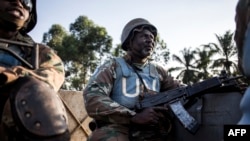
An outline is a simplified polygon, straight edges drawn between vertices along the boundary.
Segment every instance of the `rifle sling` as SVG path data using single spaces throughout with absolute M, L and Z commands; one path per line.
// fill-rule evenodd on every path
M 144 89 L 145 92 L 148 92 L 149 91 L 144 82 L 142 78 L 138 72 L 136 71 L 138 70 L 142 70 L 140 69 L 132 64 L 133 65 L 131 65 L 134 71 L 137 75 L 140 81 L 143 85 Z M 140 97 L 139 100 L 141 101 L 143 99 L 144 95 L 143 96 L 144 93 L 140 93 Z

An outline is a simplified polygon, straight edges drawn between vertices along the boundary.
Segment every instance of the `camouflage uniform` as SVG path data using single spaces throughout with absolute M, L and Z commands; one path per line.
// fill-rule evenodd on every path
M 11 43 L 2 41 L 1 38 L 1 47 L 5 46 L 6 50 L 0 48 L 0 117 L 0 141 L 25 140 L 41 140 L 39 141 L 69 140 L 69 135 L 67 127 L 67 121 L 66 112 L 63 106 L 62 102 L 57 94 L 65 79 L 64 64 L 60 58 L 53 49 L 45 45 L 35 43 L 32 38 L 27 33 L 32 30 L 36 24 L 36 0 L 26 1 L 2 1 L 6 7 L 12 5 L 12 10 L 22 9 L 22 7 L 29 8 L 30 4 L 34 5 L 29 10 L 29 19 L 25 25 L 20 24 L 21 27 L 14 29 L 14 26 L 7 26 L 2 23 L 6 22 L 12 25 L 12 19 L 9 13 L 5 11 L 0 13 L 1 21 L 1 29 L 7 27 L 6 30 L 12 28 L 18 33 L 9 38 L 0 36 L 8 41 L 12 41 Z M 9 52 L 13 52 L 32 65 L 34 59 L 33 57 L 33 49 L 24 45 L 38 45 L 38 68 L 30 68 L 12 54 Z M 17 44 L 12 42 L 18 42 Z
M 8 81 L 12 81 L 20 76 L 33 76 L 39 79 L 48 83 L 56 91 L 58 91 L 62 85 L 63 84 L 65 75 L 63 62 L 62 61 L 58 56 L 54 50 L 49 47 L 42 44 L 39 44 L 39 68 L 35 70 L 32 70 L 28 68 L 21 66 L 10 66 L 5 70 L 6 67 L 0 66 L 1 73 L 3 73 L 13 80 Z M 15 41 L 19 41 L 25 43 L 34 44 L 35 42 L 28 35 L 24 35 L 18 34 Z M 31 48 L 23 47 L 21 47 L 22 52 L 23 52 L 25 57 L 24 59 L 31 63 Z M 3 54 L 2 50 L 0 54 L 0 55 Z M 2 63 L 0 60 L 0 64 Z
M 113 100 L 111 94 L 113 90 L 114 83 L 117 78 L 122 76 L 117 76 L 116 68 L 118 67 L 118 63 L 113 59 L 103 64 L 103 65 L 98 68 L 89 81 L 89 82 L 84 91 L 84 96 L 86 109 L 89 116 L 95 119 L 97 122 L 98 129 L 95 130 L 88 140 L 93 141 L 101 140 L 106 141 L 111 141 L 115 140 L 128 141 L 129 139 L 129 133 L 132 126 L 130 120 L 136 113 L 136 112 L 133 108 L 129 108 L 122 105 Z M 160 81 L 160 91 L 168 90 L 179 86 L 179 84 L 175 81 L 168 75 L 167 71 L 160 66 L 155 64 L 156 69 L 159 75 Z M 147 140 L 142 138 L 150 134 L 149 132 L 145 132 L 140 135 L 139 139 L 133 139 L 136 140 Z M 127 63 L 131 62 L 129 54 L 123 57 Z M 143 86 L 140 82 L 140 94 L 145 91 Z M 162 140 L 157 138 L 152 140 Z M 161 131 L 155 131 L 159 133 Z
M 8 99 L 10 92 L 8 86 L 9 83 L 15 82 L 18 78 L 22 77 L 31 76 L 38 79 L 43 81 L 50 85 L 52 89 L 56 92 L 59 90 L 64 81 L 64 66 L 62 60 L 56 55 L 55 51 L 47 46 L 40 44 L 39 45 L 39 68 L 35 70 L 30 69 L 23 66 L 18 66 L 4 67 L 0 66 L 1 70 L 1 75 L 5 75 L 8 79 L 2 87 L 1 85 L 1 95 L 5 97 L 3 98 L 2 96 L 1 101 L 6 100 L 6 102 L 5 107 L 2 102 L 1 105 L 1 109 L 4 107 L 2 115 L 2 121 L 1 125 L 4 130 L 9 130 L 16 126 L 16 124 L 14 121 L 11 113 L 9 99 Z M 20 41 L 27 43 L 34 43 L 30 37 L 21 35 L 22 34 L 18 34 L 17 39 L 15 40 Z M 31 56 L 30 54 L 31 52 L 30 48 L 21 47 L 21 50 L 26 54 L 23 56 L 28 56 L 25 58 L 30 64 Z M 7 133 L 3 140 L 12 140 L 8 138 L 8 134 L 12 134 L 11 136 L 16 133 Z M 41 113 L 37 113 L 35 114 L 39 114 L 43 115 Z M 3 52 L 0 53 L 1 54 L 3 54 Z M 50 93 L 53 94 L 55 93 Z
M 8 79 L 5 83 L 1 88 L 1 93 L 2 97 L 3 95 L 7 98 L 9 95 L 9 89 L 5 90 L 7 89 L 3 86 L 5 85 L 16 80 L 20 77 L 31 76 L 43 81 L 50 85 L 56 92 L 59 90 L 64 81 L 64 68 L 62 60 L 56 55 L 55 51 L 50 48 L 47 46 L 40 44 L 39 47 L 39 68 L 35 70 L 32 70 L 23 66 L 12 66 L 7 68 L 5 67 L 1 67 L 0 65 L 1 71 L 1 75 L 5 75 Z M 4 112 L 2 116 L 2 122 L 3 126 L 11 128 L 11 127 L 16 126 L 13 124 L 15 124 L 9 110 L 9 100 L 8 100 L 5 106 Z M 19 34 L 17 37 L 17 41 L 20 41 L 28 43 L 34 43 L 31 39 L 31 38 L 27 36 L 25 37 Z M 22 51 L 25 52 L 25 56 L 27 56 L 26 60 L 31 63 L 30 60 L 31 60 L 30 55 L 31 51 L 30 48 L 21 47 Z M 1 51 L 0 55 L 4 53 L 2 52 Z

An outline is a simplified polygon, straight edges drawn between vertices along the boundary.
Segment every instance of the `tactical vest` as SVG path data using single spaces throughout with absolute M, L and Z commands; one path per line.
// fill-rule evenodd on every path
M 131 66 L 127 64 L 123 58 L 116 58 L 117 67 L 116 70 L 116 77 L 111 95 L 111 99 L 112 99 L 118 103 L 130 109 L 134 109 L 134 107 L 136 103 L 139 99 L 139 95 L 143 92 L 141 88 L 142 84 L 143 85 L 135 71 Z M 150 63 L 148 63 L 142 70 L 138 71 L 137 71 L 146 86 L 147 89 L 152 91 L 159 92 L 160 88 L 160 81 L 158 73 L 154 64 Z

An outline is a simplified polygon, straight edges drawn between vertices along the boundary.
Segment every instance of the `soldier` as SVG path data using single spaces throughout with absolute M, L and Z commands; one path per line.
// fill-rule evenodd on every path
M 172 124 L 171 119 L 171 115 L 165 107 L 155 107 L 147 108 L 141 111 L 138 111 L 134 108 L 136 103 L 142 99 L 146 95 L 156 94 L 157 92 L 164 91 L 178 87 L 179 83 L 169 76 L 166 69 L 152 62 L 150 58 L 152 54 L 156 44 L 157 31 L 156 27 L 143 18 L 136 18 L 127 23 L 123 29 L 121 37 L 122 49 L 127 52 L 125 56 L 112 59 L 108 61 L 99 67 L 97 69 L 89 81 L 83 93 L 85 102 L 86 111 L 90 117 L 94 118 L 97 127 L 96 128 L 88 139 L 90 141 L 97 141 L 101 140 L 106 141 L 127 141 L 131 140 L 136 141 L 150 140 L 159 141 L 165 141 L 170 139 Z
M 250 22 L 250 1 L 248 0 L 239 0 L 236 7 L 236 13 L 235 20 L 236 24 L 235 39 L 238 50 L 238 65 L 242 73 L 249 79 L 250 77 L 250 54 L 250 26 L 249 28 Z M 250 116 L 249 118 L 250 112 L 250 87 L 248 87 L 248 88 L 245 92 L 240 104 L 240 108 L 241 108 L 243 114 L 238 124 L 250 124 Z
M 35 140 L 44 141 L 68 141 L 70 138 L 68 130 L 66 113 L 62 103 L 57 93 L 64 81 L 64 68 L 62 60 L 57 56 L 54 50 L 44 45 L 35 43 L 31 37 L 27 34 L 35 27 L 37 21 L 36 6 L 36 0 L 0 0 L 0 80 L 0 117 L 1 121 L 0 136 L 0 141 L 37 141 Z

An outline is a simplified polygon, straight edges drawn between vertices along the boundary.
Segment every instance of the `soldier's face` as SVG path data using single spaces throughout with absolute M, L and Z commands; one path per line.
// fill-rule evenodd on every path
M 16 26 L 20 28 L 24 26 L 25 23 L 28 19 L 30 14 L 31 8 L 32 10 L 32 5 L 31 1 L 27 0 L 0 0 L 0 12 L 3 14 L 0 14 L 1 21 L 2 20 L 4 20 L 10 23 L 12 23 L 16 25 Z
M 135 34 L 133 39 L 132 42 L 130 49 L 131 52 L 136 56 L 142 58 L 146 58 L 152 54 L 154 49 L 155 44 L 154 39 L 154 35 L 147 29 L 145 29 L 141 31 L 136 33 Z

